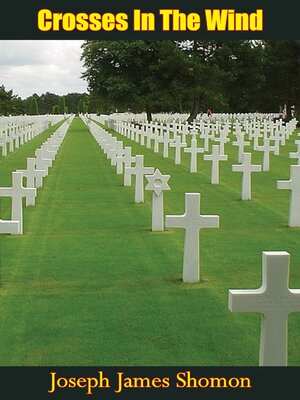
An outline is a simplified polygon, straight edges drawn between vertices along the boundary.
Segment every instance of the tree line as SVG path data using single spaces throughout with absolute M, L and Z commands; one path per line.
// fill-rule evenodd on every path
M 125 111 L 146 112 L 149 121 L 153 112 L 188 112 L 190 122 L 200 112 L 204 112 L 209 108 L 216 112 L 279 112 L 285 108 L 288 118 L 294 109 L 297 117 L 300 113 L 300 40 L 278 40 L 194 41 L 189 40 L 181 41 L 164 40 L 156 41 L 132 40 L 126 41 L 93 41 L 84 41 L 82 48 L 82 59 L 85 69 L 82 77 L 87 80 L 89 92 L 97 99 L 101 112 Z
M 86 93 L 70 93 L 64 96 L 61 96 L 48 92 L 41 95 L 34 94 L 22 100 L 18 95 L 14 95 L 12 90 L 6 90 L 5 86 L 0 84 L 0 115 L 20 115 L 25 114 L 29 115 L 50 114 L 78 113 L 97 112 L 96 105 L 90 102 L 91 97 Z

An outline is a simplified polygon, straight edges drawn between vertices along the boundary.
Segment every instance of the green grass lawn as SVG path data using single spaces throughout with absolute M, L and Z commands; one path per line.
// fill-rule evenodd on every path
M 201 214 L 216 214 L 220 216 L 220 228 L 201 230 L 201 282 L 197 284 L 183 284 L 181 280 L 184 232 L 179 229 L 170 229 L 160 233 L 151 232 L 151 193 L 145 192 L 145 204 L 134 204 L 134 187 L 123 187 L 123 175 L 116 175 L 115 170 L 81 120 L 75 118 L 44 183 L 44 187 L 39 189 L 35 207 L 24 209 L 24 236 L 1 235 L 0 340 L 0 365 L 41 366 L 46 365 L 111 366 L 247 366 L 258 365 L 260 322 L 260 314 L 231 313 L 228 309 L 228 289 L 255 289 L 261 285 L 261 269 L 262 251 L 284 250 L 291 253 L 290 288 L 300 288 L 300 229 L 287 227 L 289 191 L 276 189 L 276 180 L 289 179 L 289 165 L 296 161 L 288 158 L 288 152 L 297 150 L 294 141 L 296 132 L 278 156 L 271 155 L 271 171 L 252 174 L 252 201 L 241 201 L 241 174 L 231 172 L 231 165 L 237 162 L 237 148 L 229 144 L 224 145 L 230 161 L 220 163 L 220 185 L 210 185 L 210 163 L 199 156 L 198 173 L 189 173 L 189 155 L 183 154 L 183 163 L 179 166 L 174 165 L 172 148 L 167 159 L 151 151 L 115 133 L 127 145 L 131 145 L 133 154 L 145 154 L 145 166 L 152 166 L 171 176 L 169 183 L 172 190 L 165 193 L 165 214 L 182 214 L 184 210 L 184 192 L 201 192 Z M 11 171 L 24 168 L 26 159 L 50 135 L 48 131 L 0 161 L 1 186 L 9 185 Z M 291 314 L 289 318 L 289 366 L 300 365 L 300 314 Z M 1 217 L 9 215 L 9 205 L 2 198 Z M 257 152 L 252 159 L 255 163 L 262 163 L 262 154 Z

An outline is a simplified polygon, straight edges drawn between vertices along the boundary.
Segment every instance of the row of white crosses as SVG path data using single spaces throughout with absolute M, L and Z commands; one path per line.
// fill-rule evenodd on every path
M 3 129 L 3 130 L 0 134 L 0 145 L 2 150 L 1 155 L 5 157 L 9 152 L 13 152 L 16 148 L 17 149 L 22 145 L 27 142 L 31 140 L 46 129 L 48 128 L 49 124 L 46 120 L 42 123 L 38 124 L 30 124 L 18 126 Z
M 38 135 L 44 131 L 54 122 L 58 122 L 63 119 L 63 116 L 53 119 L 53 116 L 37 116 L 37 118 L 33 119 L 30 117 L 23 116 L 22 119 L 18 117 L 6 119 L 5 117 L 2 122 L 0 117 L 0 138 L 1 156 L 7 156 L 8 152 L 12 152 Z
M 140 124 L 140 135 L 144 134 L 148 135 L 148 132 L 161 133 L 164 131 L 171 131 L 179 135 L 197 131 L 199 132 L 205 143 L 204 147 L 205 151 L 209 151 L 207 145 L 209 141 L 219 134 L 220 147 L 223 151 L 223 144 L 228 143 L 228 138 L 226 138 L 230 130 L 230 126 L 232 127 L 234 136 L 237 136 L 241 134 L 249 136 L 249 140 L 254 140 L 254 148 L 256 147 L 259 138 L 264 138 L 268 137 L 276 142 L 276 146 L 283 141 L 284 143 L 284 137 L 289 135 L 296 128 L 296 119 L 290 121 L 284 125 L 281 120 L 275 121 L 271 121 L 272 114 L 257 125 L 255 121 L 251 123 L 246 119 L 242 125 L 237 119 L 235 122 L 227 120 L 223 121 L 221 125 L 218 120 L 214 123 L 210 121 L 200 120 L 200 122 L 186 123 L 178 123 L 174 121 L 171 123 L 167 123 L 165 126 L 156 122 Z M 132 125 L 122 118 L 113 123 L 115 130 L 129 138 Z M 240 146 L 241 142 L 237 141 L 236 145 Z M 109 117 L 108 122 L 113 121 Z
M 134 163 L 134 166 L 125 166 L 124 175 L 124 185 L 130 185 L 131 181 L 127 178 L 135 174 L 135 203 L 144 203 L 144 189 L 153 191 L 152 192 L 152 231 L 163 231 L 165 226 L 169 228 L 184 228 L 186 233 L 185 238 L 183 268 L 183 282 L 188 283 L 195 283 L 200 281 L 199 230 L 205 228 L 215 228 L 219 226 L 219 216 L 200 215 L 200 193 L 185 193 L 185 211 L 183 215 L 176 216 L 168 215 L 164 217 L 163 196 L 163 192 L 170 189 L 168 182 L 171 175 L 163 175 L 159 170 L 152 167 L 144 167 L 144 155 L 137 155 L 133 158 L 130 151 L 121 155 L 117 156 L 117 164 L 122 162 L 127 163 Z M 84 122 L 88 125 L 90 131 L 104 152 L 113 154 L 115 149 L 119 147 L 120 153 L 122 153 L 120 145 L 115 137 L 107 133 L 105 129 L 101 128 L 95 123 L 83 118 Z M 144 177 L 147 179 L 148 183 L 144 188 Z
M 209 147 L 208 140 L 213 139 L 219 142 L 218 147 L 212 145 L 212 154 L 205 154 L 203 158 L 206 161 L 212 161 L 211 176 L 211 184 L 219 184 L 219 163 L 228 159 L 224 152 L 224 144 L 229 141 L 228 134 L 228 126 L 221 129 L 221 127 L 214 129 L 219 132 L 219 137 L 215 138 L 208 131 L 205 127 L 200 136 L 204 138 L 204 148 L 198 148 L 196 134 L 191 140 L 191 146 L 188 148 L 185 142 L 186 132 L 182 131 L 180 135 L 174 134 L 174 139 L 170 139 L 168 131 L 169 127 L 167 125 L 167 131 L 161 137 L 158 132 L 153 134 L 145 133 L 141 131 L 141 135 L 147 135 L 147 139 L 154 135 L 154 152 L 158 152 L 158 146 L 159 142 L 163 142 L 163 155 L 165 158 L 168 154 L 168 146 L 175 148 L 175 163 L 180 165 L 181 159 L 181 151 L 183 147 L 184 153 L 190 153 L 190 172 L 197 172 L 197 157 L 199 153 L 204 153 Z M 270 153 L 279 154 L 279 145 L 285 143 L 285 134 L 278 140 L 279 130 L 275 136 L 275 132 L 265 123 L 263 135 L 260 133 L 260 129 L 255 129 L 251 138 L 255 138 L 253 146 L 254 150 L 263 152 L 263 163 L 262 167 L 258 165 L 251 165 L 251 153 L 245 153 L 245 146 L 250 145 L 250 141 L 245 141 L 245 134 L 241 132 L 240 127 L 236 124 L 235 129 L 236 141 L 232 144 L 238 146 L 238 160 L 241 165 L 233 165 L 231 170 L 243 173 L 241 199 L 246 200 L 251 200 L 251 176 L 252 172 L 269 171 L 270 167 Z M 120 133 L 132 138 L 130 134 L 132 126 L 120 123 L 117 127 Z M 258 138 L 263 136 L 264 143 L 260 147 L 258 144 Z M 154 129 L 163 131 L 163 127 L 160 127 L 156 124 Z M 295 127 L 295 123 L 288 131 L 289 135 Z M 277 143 L 272 146 L 271 140 Z M 267 136 L 269 130 L 271 131 L 270 136 Z M 245 154 L 245 162 L 242 160 Z M 146 146 L 150 149 L 150 144 Z M 300 161 L 300 153 L 298 159 Z M 273 133 L 273 138 L 270 137 Z
M 117 174 L 124 174 L 124 186 L 131 186 L 131 176 L 135 174 L 135 203 L 144 203 L 144 176 L 148 174 L 149 175 L 154 173 L 154 167 L 144 167 L 144 156 L 140 155 L 132 156 L 131 147 L 127 147 L 123 148 L 123 142 L 118 140 L 112 135 L 107 133 L 106 130 L 100 127 L 95 123 L 82 116 L 81 117 L 87 125 L 91 133 L 99 145 L 110 160 L 112 165 L 116 165 Z
M 12 187 L 0 187 L 0 197 L 7 197 L 11 198 L 11 220 L 0 220 L 0 234 L 23 234 L 23 198 L 26 198 L 26 206 L 34 206 L 38 188 L 42 187 L 43 183 L 43 178 L 47 176 L 49 171 L 49 167 L 52 166 L 52 162 L 55 158 L 61 144 L 64 138 L 72 118 L 71 116 L 67 121 L 56 130 L 43 144 L 40 148 L 35 151 L 35 158 L 27 158 L 27 168 L 24 170 L 19 170 L 12 172 Z M 23 186 L 25 177 L 26 186 Z
M 269 154 L 272 150 L 277 155 L 277 151 L 275 147 L 270 145 L 270 139 L 265 137 L 265 142 L 263 146 L 256 146 L 260 149 L 264 151 L 264 157 L 263 166 L 257 165 L 251 163 L 251 153 L 239 152 L 239 156 L 240 164 L 232 166 L 233 172 L 242 172 L 242 191 L 241 196 L 242 200 L 251 200 L 251 177 L 253 172 L 269 171 Z M 295 168 L 295 166 L 291 166 L 291 179 L 288 181 L 278 181 L 278 188 L 291 189 L 291 194 L 289 218 L 289 226 L 296 227 L 300 227 L 300 196 L 299 179 L 297 180 L 294 176 L 299 168 Z M 227 161 L 227 156 L 220 154 L 219 145 L 212 145 L 212 154 L 208 155 L 204 155 L 204 159 L 212 161 L 212 165 L 211 184 L 219 184 L 219 161 Z M 203 149 L 197 148 L 196 139 L 192 137 L 191 148 L 184 148 L 185 151 L 191 153 L 191 170 L 195 172 L 197 160 L 196 157 L 198 152 L 203 152 Z M 240 149 L 244 150 L 244 145 L 247 144 L 244 140 L 244 135 L 238 132 L 237 142 L 240 146 Z M 136 202 L 143 201 L 143 192 L 141 183 L 141 179 L 139 179 L 139 191 L 135 192 L 140 194 Z M 293 120 L 293 122 L 289 130 L 289 134 L 291 134 L 296 125 Z M 125 172 L 125 181 L 130 183 L 130 179 L 127 178 L 127 174 Z M 295 153 L 291 153 L 290 156 L 295 158 Z M 169 135 L 164 142 L 165 144 L 169 139 Z M 299 150 L 299 141 L 296 141 Z M 265 128 L 269 128 L 266 124 Z
M 281 128 L 284 124 L 279 113 L 232 113 L 214 113 L 208 117 L 206 113 L 199 113 L 191 125 L 198 125 L 215 123 L 216 124 L 228 124 L 240 126 L 247 130 L 247 131 L 253 127 L 265 128 L 270 127 Z M 140 114 L 124 113 L 114 113 L 116 114 L 104 115 L 99 116 L 94 114 L 90 117 L 106 125 L 112 121 L 115 123 L 122 121 L 129 123 L 147 124 L 147 117 L 145 113 Z M 152 124 L 165 124 L 174 127 L 175 124 L 182 125 L 186 124 L 189 116 L 188 114 L 182 114 L 176 113 L 168 114 L 166 113 L 162 114 L 157 113 L 152 115 Z M 109 126 L 113 129 L 115 127 Z
M 175 158 L 175 164 L 181 164 L 181 156 L 182 148 L 185 153 L 190 153 L 190 172 L 193 173 L 197 172 L 198 168 L 198 154 L 208 151 L 208 136 L 205 135 L 204 148 L 198 147 L 197 138 L 192 136 L 190 147 L 187 147 L 186 139 L 187 132 L 183 130 L 179 135 L 175 134 L 173 139 L 170 138 L 168 131 L 161 136 L 158 132 L 153 134 L 140 132 L 140 137 L 146 135 L 147 139 L 146 147 L 151 149 L 150 140 L 154 139 L 154 146 L 153 151 L 158 154 L 159 150 L 159 143 L 163 143 L 163 157 L 166 158 L 169 154 L 169 147 L 174 148 Z M 221 143 L 213 148 L 213 153 L 204 157 L 204 160 L 209 160 L 213 161 L 212 166 L 212 183 L 219 183 L 219 161 L 227 160 L 227 156 L 224 153 L 224 143 L 230 140 L 226 137 L 221 135 L 219 139 L 215 139 Z M 131 127 L 126 131 L 124 136 L 132 138 L 129 134 Z
M 264 119 L 280 118 L 280 113 L 218 113 L 214 112 L 213 114 L 208 117 L 206 113 L 199 113 L 195 119 L 198 123 L 202 121 L 206 121 L 210 120 L 215 122 L 232 121 L 237 121 L 242 124 L 246 121 L 255 122 L 260 122 L 266 120 Z M 184 123 L 190 115 L 186 113 L 178 114 L 180 113 L 155 113 L 151 115 L 153 121 L 157 121 L 161 123 L 171 123 L 176 120 L 176 121 Z M 131 120 L 143 122 L 147 119 L 146 112 L 138 118 L 138 114 L 134 114 L 130 113 L 127 119 L 129 121 Z M 112 115 L 120 115 L 120 113 Z
M 262 314 L 259 365 L 263 366 L 282 366 L 287 365 L 288 322 L 288 313 L 300 311 L 300 289 L 289 289 L 288 284 L 290 254 L 286 252 L 263 252 L 263 280 L 262 285 L 259 289 L 249 290 L 229 290 L 229 299 L 228 306 L 231 312 L 257 312 Z M 219 228 L 219 215 L 200 215 L 200 193 L 185 193 L 185 211 L 183 215 L 166 215 L 166 227 L 175 228 L 181 228 L 185 230 L 183 273 L 183 282 L 196 283 L 200 281 L 199 235 L 201 228 Z M 251 153 L 244 153 L 242 159 L 244 182 L 245 198 L 249 198 L 249 189 L 251 172 L 256 172 L 260 166 L 251 166 Z M 148 177 L 148 187 L 153 191 L 153 195 L 159 196 L 161 192 L 162 175 L 156 170 L 154 174 Z M 284 188 L 292 189 L 293 178 L 286 183 Z M 163 184 L 165 189 L 169 188 L 167 182 L 169 176 L 164 176 Z M 300 174 L 300 166 L 293 166 Z M 163 225 L 160 212 L 160 218 L 157 223 Z
M 270 167 L 270 153 L 279 154 L 279 146 L 285 144 L 285 139 L 291 135 L 296 125 L 294 120 L 289 123 L 286 130 L 280 137 L 280 130 L 276 131 L 270 122 L 268 126 L 265 122 L 262 135 L 259 128 L 253 131 L 251 138 L 255 140 L 253 146 L 254 150 L 263 152 L 263 165 L 257 165 L 251 163 L 251 153 L 244 152 L 245 146 L 249 146 L 250 142 L 245 140 L 245 135 L 242 133 L 238 124 L 235 125 L 236 141 L 232 144 L 238 146 L 238 160 L 240 164 L 232 165 L 233 172 L 242 172 L 242 185 L 241 196 L 242 200 L 251 200 L 251 178 L 253 172 L 269 171 Z M 191 147 L 187 149 L 186 144 L 182 142 L 180 135 L 174 135 L 174 141 L 171 140 L 167 131 L 161 140 L 164 145 L 163 156 L 167 156 L 168 144 L 175 149 L 175 163 L 180 164 L 181 160 L 181 149 L 183 148 L 185 152 L 191 154 L 190 172 L 197 172 L 197 154 L 205 152 L 205 141 L 204 148 L 198 148 L 196 136 L 191 139 Z M 227 155 L 224 154 L 224 145 L 228 139 L 227 136 L 228 132 L 225 129 L 220 131 L 219 145 L 212 145 L 212 153 L 204 155 L 203 160 L 212 161 L 211 178 L 211 184 L 219 184 L 219 161 L 227 161 Z M 300 212 L 299 201 L 300 193 L 297 194 L 296 183 L 291 188 L 292 191 L 291 196 L 290 207 L 289 226 L 300 226 Z M 300 142 L 296 141 L 299 150 L 295 153 L 290 153 L 290 158 L 297 158 L 299 166 L 300 164 Z M 155 135 L 154 151 L 158 152 L 159 135 Z M 278 188 L 288 188 L 290 181 L 285 184 L 278 183 Z M 258 138 L 264 136 L 264 142 L 262 146 L 258 145 Z M 276 144 L 272 145 L 270 140 L 273 140 Z M 267 135 L 270 130 L 271 133 L 269 137 Z M 291 177 L 291 181 L 297 181 Z M 184 138 L 185 141 L 185 132 L 183 132 Z
M 222 133 L 229 132 L 231 126 L 233 129 L 234 136 L 244 132 L 250 138 L 257 138 L 269 136 L 275 140 L 278 135 L 278 131 L 284 130 L 287 135 L 289 131 L 295 129 L 295 119 L 289 122 L 284 125 L 282 120 L 272 121 L 273 114 L 265 115 L 263 121 L 259 121 L 246 119 L 241 122 L 239 120 L 233 121 L 232 118 L 228 118 L 219 122 L 219 120 L 212 122 L 210 118 L 208 120 L 202 119 L 196 121 L 194 120 L 190 125 L 185 121 L 178 122 L 174 119 L 163 125 L 164 120 L 159 123 L 157 121 L 148 123 L 144 121 L 139 123 L 141 128 L 136 131 L 142 136 L 143 130 L 144 128 L 144 133 L 149 131 L 157 133 L 165 130 L 180 134 L 186 132 L 198 130 L 205 137 L 211 131 L 213 136 L 208 135 L 209 139 L 214 137 L 214 135 Z M 132 115 L 131 119 L 126 121 L 126 114 L 119 114 L 117 117 L 99 116 L 92 117 L 102 123 L 109 125 L 113 129 L 119 131 L 119 133 L 132 137 L 131 129 L 133 126 L 130 122 L 134 120 L 138 122 L 136 115 Z M 223 131 L 225 127 L 225 132 Z M 133 139 L 135 135 L 133 134 Z

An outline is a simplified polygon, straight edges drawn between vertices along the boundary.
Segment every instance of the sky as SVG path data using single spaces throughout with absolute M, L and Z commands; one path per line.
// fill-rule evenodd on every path
M 13 94 L 19 96 L 23 99 L 35 93 L 39 95 L 48 91 L 60 95 L 65 95 L 69 93 L 82 93 L 87 92 L 87 82 L 80 77 L 84 69 L 80 60 L 81 52 L 81 45 L 84 41 L 72 40 L 0 40 L 0 86 L 4 85 L 6 90 L 13 90 Z

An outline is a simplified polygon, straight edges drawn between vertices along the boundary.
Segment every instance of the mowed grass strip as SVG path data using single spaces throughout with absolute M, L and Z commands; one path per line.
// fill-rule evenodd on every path
M 199 163 L 199 174 L 189 174 L 188 158 L 184 157 L 183 165 L 175 166 L 171 157 L 166 159 L 122 137 L 126 145 L 132 145 L 134 154 L 145 154 L 145 165 L 160 168 L 162 172 L 171 174 L 171 191 L 165 193 L 166 214 L 183 213 L 185 192 L 192 191 L 202 192 L 202 214 L 220 214 L 221 229 L 208 229 L 201 231 L 201 262 L 202 282 L 192 285 L 182 284 L 183 231 L 174 229 L 159 233 L 151 233 L 151 193 L 146 193 L 146 204 L 134 204 L 133 187 L 122 187 L 123 177 L 115 175 L 115 170 L 81 121 L 77 117 L 73 122 L 43 188 L 39 190 L 36 207 L 24 210 L 25 234 L 19 237 L 2 236 L 0 353 L 1 365 L 224 365 L 258 365 L 260 318 L 259 314 L 231 314 L 227 308 L 228 288 L 257 288 L 261 283 L 261 250 L 286 250 L 291 252 L 292 258 L 290 287 L 299 287 L 300 273 L 299 230 L 286 227 L 288 194 L 274 189 L 275 179 L 288 179 L 286 151 L 293 146 L 292 141 L 276 160 L 280 164 L 274 171 L 253 182 L 253 201 L 240 202 L 240 174 L 232 173 L 230 162 L 221 164 L 221 185 L 210 185 L 210 162 Z M 300 365 L 299 343 L 299 314 L 290 316 L 289 364 Z M 235 150 L 228 146 L 231 162 L 235 157 Z

